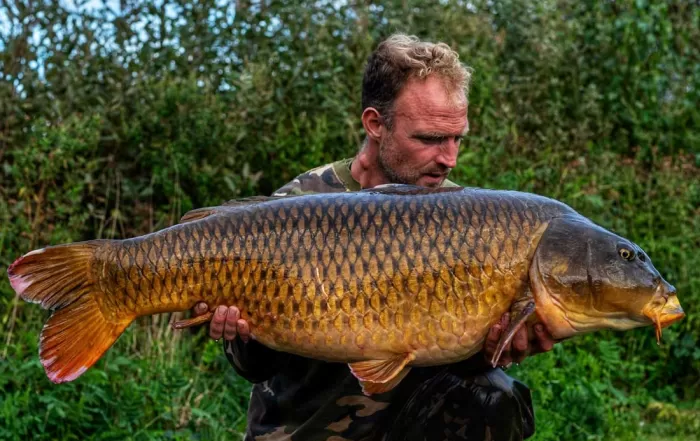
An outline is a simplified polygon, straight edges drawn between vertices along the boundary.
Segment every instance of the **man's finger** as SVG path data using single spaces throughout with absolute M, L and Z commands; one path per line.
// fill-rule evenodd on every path
M 502 329 L 507 329 L 508 326 L 510 321 L 510 314 L 511 313 L 507 312 L 505 313 L 504 313 L 500 320 L 500 323 L 502 327 Z
M 547 352 L 551 350 L 555 342 L 553 338 L 545 328 L 544 325 L 538 323 L 534 327 L 535 334 L 537 339 L 538 352 Z
M 217 308 L 213 317 L 210 323 L 209 331 L 210 337 L 218 341 L 222 336 L 228 310 L 226 306 L 221 305 Z
M 523 361 L 527 355 L 528 347 L 528 334 L 527 327 L 522 326 L 516 333 L 512 341 L 512 358 L 515 363 L 519 363 Z
M 247 321 L 242 319 L 238 319 L 237 324 L 238 332 L 241 338 L 244 342 L 248 342 L 248 341 L 250 337 L 250 331 L 249 326 Z
M 499 360 L 498 361 L 497 366 L 504 367 L 509 367 L 512 363 L 513 360 L 511 355 L 510 348 L 509 346 L 506 350 L 504 350 Z
M 489 332 L 485 341 L 484 347 L 484 351 L 486 358 L 490 361 L 493 356 L 495 352 L 500 338 L 501 331 L 501 327 L 498 323 L 490 328 Z
M 228 312 L 226 316 L 224 331 L 224 339 L 231 341 L 236 337 L 237 333 L 237 323 L 240 317 L 240 313 L 238 308 L 232 306 L 228 308 Z
M 198 302 L 194 307 L 192 311 L 193 311 L 193 316 L 199 316 L 204 314 L 209 311 L 208 310 L 208 305 L 204 302 Z

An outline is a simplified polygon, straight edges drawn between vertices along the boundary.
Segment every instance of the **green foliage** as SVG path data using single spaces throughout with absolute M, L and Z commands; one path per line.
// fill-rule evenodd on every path
M 46 313 L 15 298 L 4 271 L 14 258 L 39 246 L 95 238 L 124 238 L 171 226 L 187 210 L 241 196 L 269 193 L 310 167 L 354 154 L 363 137 L 360 119 L 361 76 L 366 58 L 379 40 L 397 30 L 449 43 L 475 71 L 470 98 L 470 132 L 451 178 L 466 185 L 534 191 L 565 201 L 600 224 L 636 241 L 646 250 L 665 277 L 676 286 L 688 317 L 665 331 L 660 347 L 650 329 L 585 336 L 560 344 L 550 353 L 532 357 L 510 372 L 531 386 L 537 414 L 537 440 L 686 440 L 700 437 L 700 313 L 700 167 L 698 94 L 700 90 L 700 9 L 691 2 L 524 0 L 442 1 L 392 0 L 377 6 L 333 1 L 224 2 L 171 0 L 121 1 L 119 8 L 75 9 L 71 4 L 45 0 L 3 3 L 0 12 L 0 356 L 0 439 L 235 439 L 244 429 L 249 386 L 230 370 L 220 348 L 202 332 L 170 333 L 167 315 L 138 320 L 95 367 L 73 383 L 55 386 L 46 379 L 37 356 L 38 335 Z
M 236 439 L 245 426 L 245 413 L 249 385 L 229 369 L 220 344 L 200 338 L 184 339 L 169 334 L 166 326 L 150 327 L 164 335 L 155 335 L 144 345 L 142 336 L 134 335 L 145 330 L 129 329 L 96 368 L 86 372 L 83 379 L 57 387 L 46 378 L 37 356 L 37 337 L 35 332 L 23 334 L 9 349 L 5 360 L 0 366 L 0 386 L 4 392 L 0 406 L 0 439 L 17 440 L 29 439 L 44 440 L 58 439 L 133 440 L 165 439 L 183 440 Z

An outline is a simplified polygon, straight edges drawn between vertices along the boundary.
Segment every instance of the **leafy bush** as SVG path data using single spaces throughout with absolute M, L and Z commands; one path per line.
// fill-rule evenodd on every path
M 655 440 L 699 437 L 700 317 L 695 306 L 700 298 L 700 168 L 698 95 L 700 76 L 700 9 L 687 2 L 616 1 L 591 3 L 566 0 L 443 1 L 391 0 L 380 5 L 326 0 L 294 2 L 124 1 L 91 9 L 46 0 L 3 3 L 0 7 L 0 276 L 0 359 L 0 439 L 231 439 L 243 431 L 249 386 L 228 367 L 220 348 L 202 332 L 171 333 L 167 323 L 178 315 L 139 319 L 95 367 L 74 383 L 55 386 L 46 379 L 37 356 L 38 335 L 46 313 L 15 298 L 4 271 L 14 258 L 39 246 L 93 238 L 124 238 L 171 226 L 187 210 L 242 196 L 269 193 L 309 167 L 354 154 L 364 135 L 359 121 L 361 77 L 365 61 L 379 40 L 397 30 L 450 44 L 475 71 L 470 98 L 470 130 L 452 178 L 462 184 L 532 191 L 561 199 L 599 223 L 639 243 L 678 292 L 688 317 L 665 331 L 661 347 L 649 329 L 586 336 L 559 344 L 552 352 L 534 357 L 510 371 L 532 387 L 537 415 L 537 440 Z

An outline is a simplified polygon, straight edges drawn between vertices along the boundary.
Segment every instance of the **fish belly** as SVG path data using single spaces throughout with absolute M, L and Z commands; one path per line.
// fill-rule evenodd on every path
M 346 361 L 384 358 L 388 354 L 414 352 L 416 365 L 438 364 L 463 359 L 479 350 L 488 330 L 510 306 L 514 298 L 526 288 L 528 266 L 539 225 L 543 222 L 536 205 L 514 198 L 465 197 L 463 193 L 416 196 L 386 195 L 323 196 L 285 199 L 234 208 L 132 240 L 123 241 L 98 255 L 97 275 L 110 307 L 119 314 L 141 315 L 188 310 L 201 300 L 213 307 L 221 304 L 237 306 L 250 326 L 254 338 L 272 348 L 328 361 Z

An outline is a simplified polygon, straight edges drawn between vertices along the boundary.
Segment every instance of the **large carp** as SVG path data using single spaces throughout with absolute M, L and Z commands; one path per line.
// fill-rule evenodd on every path
M 186 213 L 179 225 L 127 240 L 99 240 L 49 247 L 27 253 L 8 268 L 9 281 L 20 297 L 54 311 L 41 332 L 40 357 L 48 377 L 55 382 L 72 381 L 96 362 L 135 318 L 146 315 L 188 310 L 202 300 L 212 308 L 221 304 L 237 306 L 250 325 L 252 338 L 274 349 L 328 361 L 347 362 L 368 395 L 392 389 L 412 367 L 458 362 L 481 350 L 488 331 L 509 310 L 513 318 L 499 345 L 494 361 L 519 327 L 541 321 L 556 340 L 601 329 L 625 330 L 654 323 L 658 331 L 684 316 L 674 288 L 662 278 L 645 252 L 630 241 L 603 229 L 561 202 L 529 193 L 463 188 L 434 189 L 397 185 L 361 191 L 276 198 L 251 198 Z

